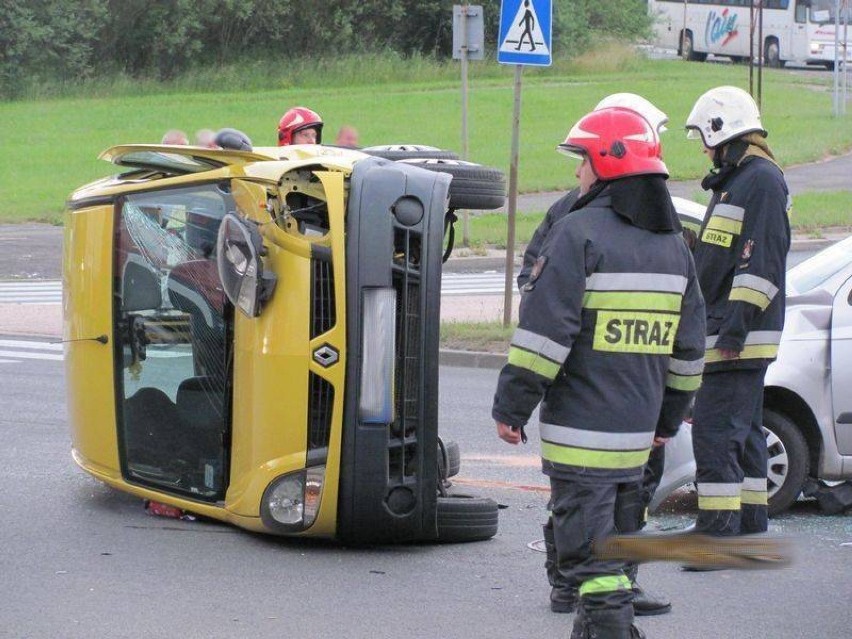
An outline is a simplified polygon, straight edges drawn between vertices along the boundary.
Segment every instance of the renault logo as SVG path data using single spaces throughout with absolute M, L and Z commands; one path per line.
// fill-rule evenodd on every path
M 339 357 L 338 351 L 328 344 L 324 344 L 324 345 L 315 350 L 313 354 L 313 358 L 317 363 L 326 368 L 330 367 L 338 361 Z

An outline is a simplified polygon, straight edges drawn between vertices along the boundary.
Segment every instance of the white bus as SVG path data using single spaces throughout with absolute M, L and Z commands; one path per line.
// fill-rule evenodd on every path
M 758 56 L 762 48 L 765 66 L 780 67 L 787 62 L 802 64 L 817 64 L 833 69 L 835 57 L 835 0 L 764 0 L 762 35 L 761 41 L 758 26 L 758 8 L 754 9 L 753 22 L 751 14 L 751 0 L 648 0 L 650 14 L 654 17 L 655 44 L 660 47 L 676 49 L 685 59 L 703 61 L 710 54 L 728 57 L 735 61 L 747 61 L 751 54 L 750 33 L 754 39 L 754 57 Z M 841 25 L 841 60 L 845 51 L 845 59 L 852 62 L 852 48 L 843 45 L 844 29 Z M 754 0 L 755 8 L 760 4 L 759 0 Z

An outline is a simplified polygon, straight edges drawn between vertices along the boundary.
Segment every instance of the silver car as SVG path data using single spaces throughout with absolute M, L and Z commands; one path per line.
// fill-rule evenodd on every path
M 852 236 L 825 249 L 787 272 L 786 320 L 777 360 L 768 369 L 765 382 L 764 427 L 769 455 L 768 468 L 769 515 L 782 512 L 795 502 L 808 479 L 837 480 L 852 480 Z M 665 473 L 651 506 L 652 511 L 676 489 L 695 481 L 695 464 L 692 452 L 691 425 L 684 422 L 678 435 L 667 444 Z M 678 198 L 673 198 L 686 227 L 703 218 L 704 207 Z

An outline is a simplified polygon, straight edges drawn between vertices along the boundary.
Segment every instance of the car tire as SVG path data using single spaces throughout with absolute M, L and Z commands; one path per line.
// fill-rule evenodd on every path
M 439 454 L 441 463 L 440 467 L 442 475 L 442 479 L 446 480 L 458 474 L 460 469 L 460 449 L 458 443 L 454 441 L 445 441 L 439 437 Z
M 774 39 L 768 39 L 765 44 L 764 49 L 764 66 L 771 68 L 781 68 L 784 66 L 784 62 L 780 58 L 780 47 L 778 41 Z
M 432 171 L 448 173 L 453 177 L 449 191 L 449 208 L 454 209 L 489 210 L 500 208 L 505 204 L 506 190 L 505 176 L 502 171 L 473 163 L 456 160 L 426 159 L 413 159 L 404 161 L 412 165 Z
M 458 155 L 454 152 L 440 149 L 435 147 L 420 145 L 383 145 L 362 148 L 360 151 L 369 155 L 394 161 L 398 161 L 412 159 L 439 159 L 454 160 L 458 159 Z
M 498 504 L 490 499 L 458 495 L 437 498 L 437 516 L 438 542 L 453 543 L 488 540 L 497 533 L 498 525 Z
M 768 509 L 770 517 L 779 514 L 789 508 L 798 498 L 809 472 L 809 451 L 805 438 L 794 422 L 784 415 L 767 408 L 764 412 L 764 431 L 766 438 L 769 457 L 768 466 Z
M 680 54 L 686 61 L 696 61 L 701 62 L 705 61 L 707 57 L 707 53 L 698 53 L 694 51 L 694 45 L 693 36 L 691 31 L 687 31 L 682 37 Z

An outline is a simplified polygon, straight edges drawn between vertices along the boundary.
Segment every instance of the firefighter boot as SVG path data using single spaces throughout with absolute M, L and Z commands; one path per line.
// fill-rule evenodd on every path
M 671 612 L 671 603 L 665 599 L 654 595 L 646 591 L 637 583 L 633 581 L 633 589 L 634 597 L 633 602 L 634 614 L 637 616 L 651 616 L 665 614 Z
M 577 636 L 572 632 L 571 639 L 646 639 L 645 633 L 633 624 L 633 614 L 631 608 L 586 611 L 584 614 L 583 626 Z M 576 623 L 573 631 L 577 631 Z
M 549 583 L 552 587 L 550 595 L 550 608 L 553 613 L 573 613 L 576 607 L 578 596 L 576 588 L 572 588 L 566 584 L 566 580 L 558 570 L 553 528 L 550 521 L 543 528 L 546 553 L 545 567 Z
M 632 588 L 634 596 L 633 601 L 634 614 L 637 616 L 650 616 L 666 614 L 671 611 L 671 603 L 663 598 L 655 596 L 642 588 L 637 582 L 638 564 L 629 564 L 625 572 L 632 584 Z

